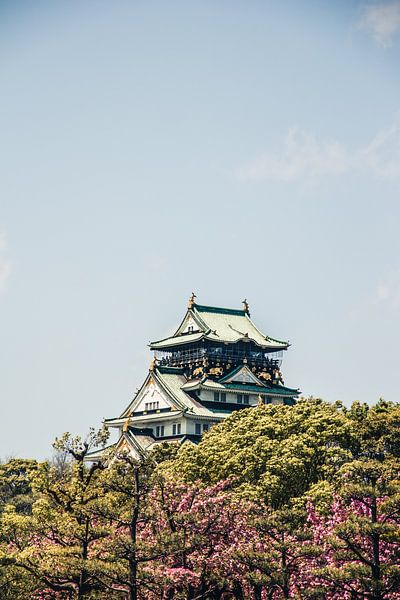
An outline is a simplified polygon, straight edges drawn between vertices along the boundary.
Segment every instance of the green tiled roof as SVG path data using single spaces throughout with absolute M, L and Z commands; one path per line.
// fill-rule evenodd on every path
M 152 372 L 156 380 L 171 396 L 177 400 L 180 406 L 185 409 L 194 414 L 203 414 L 206 416 L 210 414 L 210 411 L 208 410 L 182 390 L 182 387 L 187 381 L 185 376 L 178 373 L 166 372 L 162 369 L 156 369 Z
M 243 391 L 266 395 L 283 396 L 296 397 L 300 394 L 299 390 L 294 389 L 283 386 L 277 385 L 266 386 L 237 383 L 222 384 L 222 383 L 211 380 L 207 380 L 199 384 L 199 387 L 211 389 L 216 391 L 221 390 L 228 392 L 231 391 L 238 392 Z
M 228 379 L 232 377 L 243 369 L 244 364 L 238 364 L 234 369 L 230 371 L 223 377 L 218 380 L 220 384 L 221 383 L 224 383 L 226 379 Z
M 249 338 L 261 346 L 278 345 L 286 347 L 288 342 L 278 342 L 274 340 L 272 345 L 270 339 L 259 331 L 245 311 L 228 309 L 219 309 L 215 307 L 198 306 L 194 303 L 193 311 L 204 323 L 211 332 L 211 335 L 207 336 L 218 341 L 236 342 L 244 338 Z
M 264 335 L 255 325 L 246 311 L 242 310 L 220 308 L 194 304 L 186 315 L 191 314 L 196 322 L 199 326 L 200 331 L 189 334 L 180 334 L 179 330 L 171 337 L 151 343 L 150 346 L 153 349 L 162 349 L 195 342 L 205 339 L 216 342 L 235 343 L 241 340 L 251 340 L 261 347 L 267 349 L 276 350 L 288 348 L 288 342 L 277 340 Z
M 199 332 L 197 333 L 180 335 L 175 337 L 175 336 L 153 342 L 150 345 L 151 349 L 160 349 L 178 346 L 196 342 L 200 340 L 205 337 L 204 332 Z

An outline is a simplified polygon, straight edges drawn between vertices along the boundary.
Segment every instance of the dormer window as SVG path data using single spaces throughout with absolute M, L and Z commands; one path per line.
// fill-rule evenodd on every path
M 193 325 L 190 325 L 187 330 L 188 333 L 193 333 L 194 329 Z

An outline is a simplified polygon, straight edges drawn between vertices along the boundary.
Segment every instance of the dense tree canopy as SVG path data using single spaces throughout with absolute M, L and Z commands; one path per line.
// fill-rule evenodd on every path
M 66 434 L 55 442 L 59 458 L 51 463 L 14 459 L 0 466 L 0 598 L 21 600 L 80 599 L 179 600 L 278 600 L 282 598 L 341 600 L 400 600 L 400 406 L 382 401 L 372 408 L 355 402 L 348 410 L 339 403 L 334 405 L 310 398 L 292 406 L 261 406 L 238 411 L 207 433 L 199 445 L 161 445 L 140 464 L 127 455 L 109 453 L 106 462 L 92 464 L 84 462 L 89 449 L 105 441 L 105 433 L 92 431 L 84 441 Z
M 255 497 L 263 498 L 270 506 L 277 507 L 286 504 L 292 499 L 304 497 L 312 487 L 323 481 L 332 482 L 340 467 L 351 459 L 354 433 L 353 425 L 339 405 L 333 405 L 314 399 L 300 401 L 293 407 L 278 405 L 265 405 L 235 413 L 219 425 L 213 427 L 198 446 L 183 446 L 171 467 L 177 475 L 183 473 L 185 478 L 191 481 L 200 480 L 205 483 L 213 483 L 224 478 L 235 478 L 237 485 Z

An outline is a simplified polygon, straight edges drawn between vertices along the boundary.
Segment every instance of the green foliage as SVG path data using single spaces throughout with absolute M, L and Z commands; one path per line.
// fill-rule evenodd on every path
M 30 480 L 32 476 L 39 466 L 35 460 L 29 459 L 19 459 L 13 458 L 9 462 L 0 464 L 0 513 L 8 503 L 16 507 L 17 512 L 26 513 L 30 513 L 32 502 L 32 492 Z
M 353 452 L 354 458 L 377 460 L 381 462 L 400 458 L 400 405 L 385 401 L 381 399 L 375 406 L 369 407 L 368 405 L 355 402 L 345 413 L 351 424 L 353 429 Z
M 174 568 L 187 569 L 182 548 L 187 546 L 188 556 L 198 549 L 197 529 L 203 518 L 205 531 L 216 526 L 225 536 L 231 515 L 213 520 L 213 496 L 192 514 L 191 486 L 198 491 L 222 484 L 228 505 L 253 507 L 249 513 L 234 517 L 242 522 L 242 542 L 232 549 L 227 564 L 247 569 L 243 584 L 254 591 L 254 598 L 261 598 L 261 589 L 267 590 L 270 598 L 291 597 L 294 583 L 307 563 L 319 566 L 320 583 L 329 587 L 307 589 L 298 597 L 323 598 L 327 590 L 341 589 L 348 596 L 354 588 L 377 600 L 384 598 L 384 585 L 393 590 L 400 588 L 400 405 L 381 401 L 373 407 L 355 402 L 350 408 L 313 399 L 301 399 L 295 406 L 266 405 L 237 411 L 205 435 L 199 445 L 161 444 L 140 464 L 127 454 L 115 455 L 112 451 L 102 464 L 85 463 L 89 450 L 106 442 L 108 432 L 91 430 L 85 440 L 66 433 L 53 444 L 58 454 L 51 463 L 14 459 L 0 466 L 0 598 L 28 600 L 35 597 L 44 599 L 161 598 L 163 585 L 162 575 L 153 576 L 152 565 L 169 564 L 168 578 L 174 576 Z M 321 535 L 332 562 L 326 561 L 308 524 L 310 500 L 317 509 L 315 523 L 321 518 Z M 205 574 L 209 561 L 200 555 L 196 557 Z M 329 514 L 336 502 L 336 522 Z M 246 538 L 245 531 L 257 532 L 254 538 Z
M 89 449 L 99 443 L 104 443 L 106 438 L 104 431 L 96 432 L 92 429 L 85 440 L 65 434 L 55 442 L 55 447 L 73 458 L 72 467 L 61 472 L 54 466 L 44 463 L 30 470 L 29 484 L 34 493 L 31 511 L 21 514 L 11 502 L 4 509 L 1 520 L 1 528 L 3 539 L 7 541 L 7 552 L 3 553 L 2 560 L 3 564 L 7 563 L 23 577 L 29 575 L 30 584 L 38 590 L 43 586 L 55 592 L 70 594 L 77 593 L 78 598 L 98 588 L 96 580 L 96 573 L 101 566 L 96 554 L 91 552 L 97 541 L 109 533 L 102 523 L 97 523 L 93 518 L 93 511 L 101 495 L 99 484 L 99 476 L 103 469 L 100 464 L 87 468 L 83 462 Z
M 200 480 L 207 484 L 234 477 L 241 492 L 251 496 L 263 498 L 271 507 L 278 507 L 309 494 L 320 481 L 332 481 L 339 468 L 351 458 L 351 446 L 352 428 L 349 420 L 340 408 L 317 399 L 301 400 L 293 407 L 268 405 L 236 412 L 211 430 L 196 447 L 183 446 L 175 460 L 170 462 L 168 466 L 177 476 L 182 476 L 189 481 Z

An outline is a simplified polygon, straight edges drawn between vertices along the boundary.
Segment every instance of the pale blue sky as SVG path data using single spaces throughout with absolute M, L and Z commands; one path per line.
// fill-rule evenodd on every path
M 151 358 L 145 344 L 169 333 L 183 317 L 189 294 L 195 289 L 200 303 L 236 307 L 247 296 L 255 322 L 269 335 L 293 342 L 282 366 L 287 384 L 328 400 L 375 402 L 380 396 L 399 402 L 400 272 L 400 2 L 257 1 L 139 2 L 132 1 L 6 2 L 0 2 L 0 363 L 1 431 L 0 456 L 50 456 L 53 437 L 67 430 L 79 434 L 122 411 L 145 376 Z

